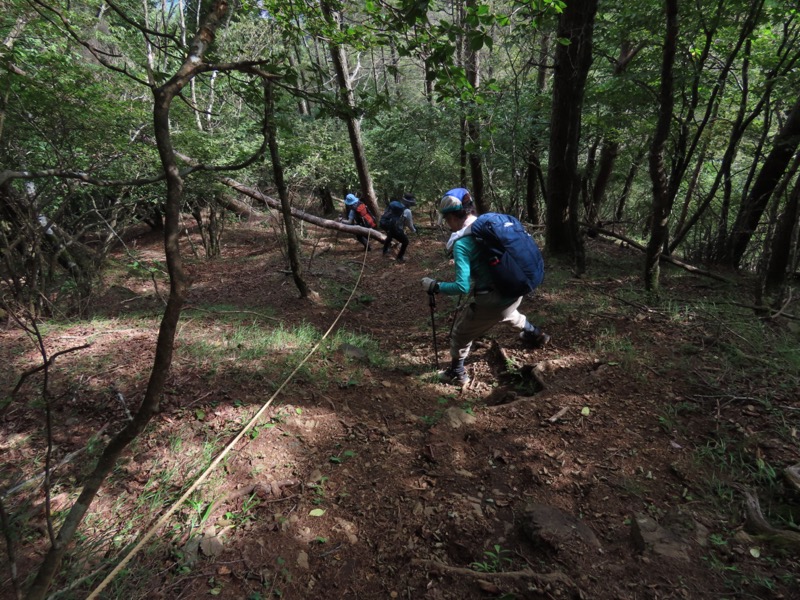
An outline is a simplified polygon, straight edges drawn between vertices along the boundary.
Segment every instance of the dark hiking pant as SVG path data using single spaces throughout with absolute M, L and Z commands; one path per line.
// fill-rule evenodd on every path
M 397 257 L 398 260 L 402 260 L 406 251 L 409 242 L 409 238 L 400 227 L 395 227 L 390 229 L 386 230 L 386 239 L 383 248 L 383 254 L 388 254 L 393 239 L 397 239 L 401 245 Z

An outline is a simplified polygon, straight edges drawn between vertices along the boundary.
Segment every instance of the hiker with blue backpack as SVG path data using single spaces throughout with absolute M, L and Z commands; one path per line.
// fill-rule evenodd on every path
M 388 258 L 393 239 L 400 241 L 400 249 L 395 260 L 399 263 L 405 262 L 405 253 L 409 243 L 409 239 L 404 230 L 407 226 L 413 233 L 417 233 L 413 220 L 411 209 L 416 203 L 416 200 L 412 194 L 406 193 L 401 201 L 396 200 L 392 200 L 381 218 L 379 223 L 381 228 L 386 232 L 386 237 L 383 248 L 383 256 Z
M 370 213 L 366 205 L 359 200 L 352 192 L 345 197 L 345 208 L 347 215 L 342 222 L 348 224 L 353 224 L 373 229 L 376 228 L 376 223 L 374 218 Z M 355 234 L 356 239 L 363 245 L 366 250 L 370 250 L 367 236 L 360 234 Z
M 461 198 L 447 193 L 439 203 L 439 222 L 445 222 L 452 233 L 446 245 L 447 252 L 452 255 L 455 265 L 455 282 L 441 282 L 429 277 L 422 278 L 422 288 L 430 294 L 440 293 L 455 295 L 472 293 L 472 300 L 458 316 L 451 333 L 450 346 L 451 365 L 439 373 L 439 381 L 464 386 L 470 381 L 463 364 L 470 351 L 473 341 L 483 335 L 497 323 L 505 323 L 520 331 L 520 340 L 529 347 L 540 348 L 550 342 L 550 336 L 531 323 L 517 310 L 524 295 L 536 288 L 542 281 L 544 272 L 543 259 L 536 243 L 517 219 L 509 215 L 489 213 L 476 217 L 473 213 L 471 202 L 465 205 Z

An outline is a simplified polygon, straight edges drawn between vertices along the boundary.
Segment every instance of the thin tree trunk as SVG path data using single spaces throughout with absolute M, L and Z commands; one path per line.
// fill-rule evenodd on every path
M 220 25 L 228 7 L 226 0 L 217 0 L 212 6 L 191 44 L 187 58 L 174 76 L 161 87 L 154 89 L 154 130 L 160 158 L 166 177 L 167 193 L 165 211 L 165 254 L 170 280 L 170 293 L 159 330 L 153 367 L 145 394 L 140 407 L 132 421 L 109 442 L 92 471 L 83 482 L 83 489 L 64 520 L 55 542 L 46 555 L 26 596 L 27 600 L 40 600 L 44 598 L 69 546 L 71 540 L 103 483 L 124 450 L 145 428 L 154 414 L 158 412 L 162 393 L 171 364 L 178 321 L 188 292 L 189 285 L 184 269 L 179 247 L 180 227 L 180 211 L 182 202 L 183 184 L 172 145 L 169 124 L 170 105 L 173 99 L 202 66 L 204 54 L 213 41 L 216 30 Z
M 352 151 L 360 185 L 361 199 L 374 214 L 379 214 L 377 199 L 368 167 L 361 134 L 360 123 L 356 115 L 356 104 L 349 72 L 346 53 L 343 47 L 331 40 L 329 44 L 330 53 L 337 79 L 340 97 L 343 107 L 342 114 L 347 126 Z M 340 16 L 333 11 L 327 0 L 320 0 L 321 9 L 329 24 L 333 26 L 339 26 Z
M 477 103 L 471 102 L 468 109 L 467 124 L 467 137 L 469 145 L 468 157 L 472 182 L 471 191 L 472 199 L 479 214 L 490 211 L 485 195 L 481 141 L 481 128 L 479 112 Z M 467 80 L 471 88 L 471 94 L 478 94 L 480 86 L 480 51 L 471 48 L 465 37 L 465 67 Z M 476 11 L 477 0 L 466 0 L 466 6 L 469 13 Z
M 301 298 L 307 298 L 311 291 L 302 276 L 302 268 L 299 254 L 299 244 L 292 217 L 290 201 L 285 183 L 283 169 L 280 158 L 277 140 L 277 131 L 274 104 L 274 91 L 273 86 L 269 80 L 265 80 L 265 125 L 273 171 L 273 176 L 280 200 L 284 226 L 287 239 L 287 252 L 294 281 L 300 293 Z
M 672 207 L 672 197 L 669 192 L 664 156 L 665 148 L 669 133 L 673 110 L 673 72 L 678 36 L 678 13 L 677 0 L 666 0 L 666 30 L 662 62 L 658 120 L 649 157 L 649 168 L 653 191 L 653 201 L 651 217 L 651 235 L 646 249 L 644 277 L 646 290 L 657 293 L 659 282 L 659 262 L 668 231 L 668 222 Z
M 747 197 L 742 203 L 732 229 L 724 261 L 733 268 L 738 268 L 746 249 L 773 192 L 800 143 L 800 96 L 798 96 L 787 119 L 774 141 L 773 146 L 762 167 Z
M 624 210 L 628 199 L 637 173 L 646 152 L 649 141 L 647 141 L 637 156 L 633 160 L 627 174 L 622 191 L 618 200 L 614 215 L 616 221 L 622 221 L 624 214 Z
M 529 151 L 527 163 L 526 186 L 526 208 L 527 220 L 534 224 L 540 224 L 541 220 L 541 216 L 539 208 L 539 183 L 542 178 L 542 168 L 535 148 L 531 147 Z

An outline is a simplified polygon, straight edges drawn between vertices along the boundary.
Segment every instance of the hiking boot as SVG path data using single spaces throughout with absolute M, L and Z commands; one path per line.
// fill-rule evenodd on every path
M 470 378 L 465 371 L 457 371 L 451 367 L 438 372 L 438 377 L 440 382 L 464 387 L 470 382 Z
M 523 343 L 528 346 L 535 349 L 542 348 L 550 342 L 551 336 L 541 331 L 537 332 L 526 331 L 522 331 L 519 336 Z

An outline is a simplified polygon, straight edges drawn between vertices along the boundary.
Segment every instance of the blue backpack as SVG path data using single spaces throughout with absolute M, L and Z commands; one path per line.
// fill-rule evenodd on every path
M 389 204 L 387 208 L 381 217 L 379 224 L 381 228 L 388 231 L 388 230 L 396 228 L 399 224 L 405 210 L 405 205 L 397 200 L 393 200 Z
M 542 256 L 537 244 L 517 219 L 512 216 L 498 213 L 486 213 L 481 215 L 473 222 L 471 230 L 474 237 L 490 255 L 490 271 L 494 285 L 502 295 L 510 297 L 522 296 L 532 291 L 541 284 L 544 276 L 544 265 Z

